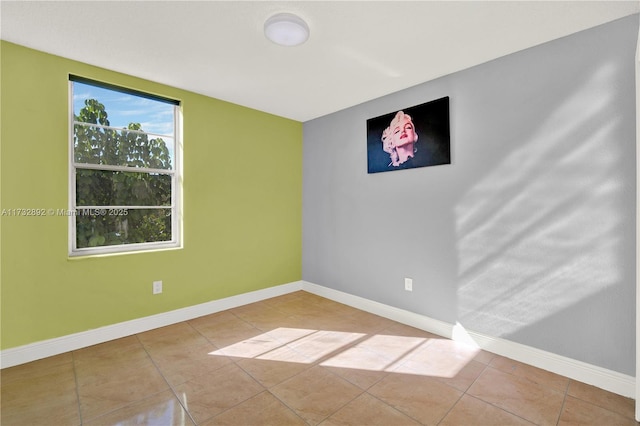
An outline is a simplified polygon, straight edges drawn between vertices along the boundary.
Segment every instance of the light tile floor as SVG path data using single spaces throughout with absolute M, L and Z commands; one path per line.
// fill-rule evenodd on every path
M 7 369 L 1 370 L 1 426 L 117 425 L 509 425 L 634 425 L 634 401 L 584 384 L 316 296 L 301 291 Z

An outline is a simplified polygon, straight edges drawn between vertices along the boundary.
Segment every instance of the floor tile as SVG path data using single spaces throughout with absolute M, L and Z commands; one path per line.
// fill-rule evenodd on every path
M 355 345 L 346 347 L 342 350 L 337 351 L 330 356 L 325 358 L 320 364 L 324 366 L 344 368 L 357 368 L 368 371 L 387 371 L 389 367 L 394 365 L 398 357 L 394 355 L 394 351 L 385 352 L 374 348 L 361 345 L 356 343 Z
M 290 316 L 312 314 L 323 315 L 324 313 L 323 309 L 316 303 L 314 303 L 313 299 L 302 295 L 295 297 L 295 295 L 289 298 L 284 297 L 277 300 L 278 301 L 270 300 L 264 301 L 270 306 L 286 315 Z
M 404 425 L 409 426 L 413 425 L 420 426 L 418 422 L 376 398 L 368 394 L 363 394 L 358 397 L 332 415 L 326 420 L 321 423 L 321 426 L 350 426 L 354 425 L 354 419 L 357 419 L 357 423 L 361 425 L 377 426 L 400 425 Z
M 548 371 L 500 356 L 495 356 L 489 365 L 494 368 L 521 377 L 525 377 L 532 382 L 544 386 L 552 387 L 560 391 L 565 392 L 569 383 L 569 379 Z
M 183 322 L 177 324 L 168 326 L 138 334 L 137 336 L 144 347 L 150 354 L 160 354 L 167 353 L 182 352 L 187 348 L 194 346 L 200 346 L 210 344 L 206 338 L 187 323 Z
M 407 325 L 395 322 L 394 322 L 378 332 L 378 334 L 387 335 L 397 336 L 416 337 L 420 338 L 429 339 L 434 338 L 441 339 L 442 337 L 426 331 Z
M 321 364 L 323 368 L 324 368 L 343 378 L 349 382 L 357 386 L 362 390 L 366 390 L 387 376 L 389 373 L 383 370 L 375 370 L 368 368 L 367 369 L 352 367 L 353 368 L 337 367 L 331 367 L 330 364 Z
M 377 334 L 388 328 L 393 326 L 397 323 L 389 319 L 372 314 L 364 311 L 354 310 L 354 312 L 344 317 L 346 319 L 345 324 L 350 325 L 349 329 L 356 332 L 371 334 Z
M 179 385 L 174 388 L 176 395 L 191 414 L 196 422 L 200 423 L 233 407 L 262 392 L 265 388 L 235 364 L 231 364 L 213 372 L 188 381 Z
M 511 374 L 489 367 L 483 371 L 481 375 L 469 389 L 467 393 L 489 403 L 534 423 L 542 425 L 551 425 L 557 422 L 564 398 L 564 392 L 552 388 L 539 385 L 523 377 Z
M 114 340 L 73 351 L 73 359 L 76 367 L 93 366 L 112 365 L 119 362 L 124 363 L 137 359 L 147 359 L 148 355 L 138 338 L 135 335 L 123 338 Z
M 213 353 L 216 355 L 221 355 L 240 358 L 255 358 L 268 353 L 283 346 L 283 343 L 276 340 L 265 333 L 252 336 L 236 343 L 225 346 Z
M 293 362 L 257 359 L 245 359 L 237 362 L 240 367 L 266 388 L 270 388 L 277 385 L 290 378 L 308 369 L 313 365 L 309 362 Z
M 312 361 L 320 361 L 341 352 L 346 348 L 352 345 L 361 339 L 366 338 L 366 334 L 360 333 L 320 330 L 318 330 L 314 332 L 290 343 L 287 346 L 297 352 L 300 353 Z
M 313 297 L 310 301 L 317 305 L 327 316 L 343 316 L 353 314 L 354 310 L 355 309 L 345 304 L 330 300 L 316 295 L 312 295 Z
M 298 322 L 291 316 L 286 315 L 282 312 L 267 305 L 261 302 L 259 302 L 232 309 L 231 312 L 254 327 L 255 327 L 262 331 L 268 331 L 282 327 L 292 327 Z
M 356 344 L 358 347 L 368 349 L 379 354 L 390 361 L 389 366 L 400 362 L 423 346 L 431 344 L 431 337 L 404 336 L 381 333 L 369 335 Z
M 168 385 L 136 337 L 117 340 L 74 352 L 74 360 L 77 384 L 82 419 L 91 419 L 120 408 L 159 392 L 168 389 Z
M 4 426 L 21 426 L 25 425 L 34 426 L 48 426 L 52 424 L 80 425 L 80 418 L 74 373 L 72 364 L 67 362 L 60 363 L 47 361 L 37 361 L 28 365 L 13 367 L 2 371 L 0 391 L 2 396 L 0 414 L 0 423 Z
M 392 373 L 370 388 L 367 392 L 421 423 L 426 424 L 436 424 L 443 418 L 459 399 L 463 393 L 455 388 L 439 382 L 429 377 L 407 374 Z
M 417 374 L 427 376 L 449 379 L 456 377 L 474 358 L 479 350 L 463 344 L 453 344 L 456 343 L 443 339 L 430 339 L 416 347 L 409 353 L 397 362 L 390 370 L 398 373 Z
M 265 391 L 232 408 L 217 416 L 201 424 L 202 426 L 215 425 L 227 426 L 250 425 L 298 426 L 306 426 L 306 422 L 291 410 L 269 392 Z
M 438 381 L 453 387 L 461 391 L 466 392 L 469 388 L 478 378 L 487 367 L 486 365 L 474 360 L 471 360 L 459 370 L 456 374 L 451 377 L 433 377 Z
M 289 293 L 279 296 L 260 301 L 271 307 L 277 308 L 282 305 L 290 303 L 292 300 L 296 300 L 300 302 L 300 303 L 309 302 L 313 300 L 312 294 L 301 290 Z
M 15 380 L 24 380 L 33 377 L 37 377 L 41 375 L 49 369 L 55 367 L 62 365 L 73 365 L 73 357 L 71 352 L 54 356 L 7 368 L 0 369 L 0 384 L 2 385 L 10 383 Z
M 316 328 L 287 327 L 279 327 L 267 331 L 264 335 L 269 337 L 280 343 L 285 345 L 293 343 L 299 340 L 307 337 L 313 334 L 317 333 L 318 329 Z
M 276 317 L 283 318 L 282 312 L 281 312 L 273 308 L 263 301 L 259 301 L 243 305 L 227 310 L 231 313 L 242 319 L 246 320 L 252 316 L 268 315 L 270 317 Z
M 491 362 L 497 355 L 486 351 L 484 350 L 480 350 L 476 355 L 473 360 L 476 361 L 486 365 L 489 365 Z
M 351 401 L 363 392 L 361 389 L 327 370 L 319 366 L 315 366 L 272 388 L 271 392 L 286 405 L 291 408 L 308 423 L 313 425 L 317 424 Z
M 453 426 L 482 424 L 483 426 L 526 425 L 532 426 L 534 424 L 499 408 L 468 395 L 464 395 L 456 404 L 439 425 L 440 426 Z
M 606 409 L 617 413 L 625 417 L 634 418 L 635 414 L 635 402 L 633 399 L 624 397 L 577 381 L 571 381 L 568 390 L 568 395 L 572 396 Z
M 591 425 L 595 426 L 610 425 L 624 426 L 625 425 L 638 425 L 633 418 L 626 417 L 614 412 L 593 404 L 571 396 L 567 396 L 560 419 L 558 423 L 559 426 L 567 426 L 571 425 L 580 426 L 586 426 Z
M 223 349 L 228 346 L 233 345 L 244 340 L 260 335 L 264 332 L 256 328 L 240 318 L 227 311 L 187 321 L 192 326 L 218 348 Z
M 354 332 L 359 331 L 354 328 L 352 321 L 345 316 L 329 316 L 322 312 L 306 311 L 303 313 L 292 316 L 300 327 L 325 331 L 344 332 Z
M 229 357 L 216 354 L 217 349 L 208 343 L 197 346 L 184 347 L 182 351 L 176 351 L 156 353 L 152 353 L 151 357 L 160 372 L 170 385 L 175 387 L 180 384 L 198 377 L 204 374 L 210 373 L 233 362 Z
M 308 356 L 285 345 L 285 346 L 275 349 L 256 358 L 256 359 L 265 360 L 285 362 L 301 363 L 302 364 L 311 365 L 315 362 L 316 358 L 315 357 L 309 358 Z
M 138 364 L 132 364 L 118 371 L 90 372 L 78 376 L 78 392 L 82 417 L 86 419 L 93 418 L 143 399 L 161 390 L 168 389 L 168 385 L 153 366 Z
M 214 352 L 214 354 L 240 358 L 269 358 L 269 355 L 274 353 L 290 344 L 295 343 L 317 333 L 317 330 L 313 330 L 294 328 L 280 328 L 275 329 L 258 334 L 224 347 Z
M 155 425 L 168 425 L 193 426 L 194 423 L 175 396 L 171 391 L 165 391 L 131 404 L 89 421 L 83 422 L 83 426 L 104 426 L 109 425 L 128 426 L 138 425 L 142 426 Z

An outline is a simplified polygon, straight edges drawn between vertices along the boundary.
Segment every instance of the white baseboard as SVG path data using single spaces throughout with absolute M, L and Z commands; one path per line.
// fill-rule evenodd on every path
M 184 308 L 86 331 L 0 351 L 0 361 L 1 369 L 56 355 L 188 320 L 296 291 L 302 290 L 405 324 L 454 340 L 461 340 L 476 345 L 481 349 L 525 363 L 627 397 L 635 398 L 635 378 L 616 372 L 524 345 L 466 330 L 459 324 L 455 325 L 346 293 L 304 281 L 298 281 Z
M 247 304 L 297 291 L 302 289 L 302 282 L 298 281 L 225 298 L 163 313 L 98 328 L 4 350 L 0 351 L 0 368 L 5 368 L 60 354 L 131 335 L 211 314 Z
M 459 324 L 451 324 L 363 298 L 308 282 L 303 281 L 302 289 L 306 291 L 353 307 L 454 340 L 464 341 L 475 345 L 481 349 L 579 381 L 626 397 L 635 398 L 635 385 L 636 381 L 634 377 L 521 344 L 471 331 L 465 329 Z

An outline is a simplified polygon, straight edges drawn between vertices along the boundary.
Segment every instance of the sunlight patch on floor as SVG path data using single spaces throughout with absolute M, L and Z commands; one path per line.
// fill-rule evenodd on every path
M 301 363 L 309 364 L 319 362 L 320 366 L 373 371 L 379 371 L 440 377 L 453 377 L 476 356 L 479 350 L 476 346 L 462 342 L 456 342 L 445 339 L 377 334 L 372 335 L 361 333 L 289 328 L 281 327 L 209 353 L 210 355 L 227 356 L 273 361 Z

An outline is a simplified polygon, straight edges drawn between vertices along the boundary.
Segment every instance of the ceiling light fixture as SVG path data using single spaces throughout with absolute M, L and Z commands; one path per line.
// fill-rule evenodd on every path
M 295 15 L 288 13 L 280 13 L 271 17 L 265 22 L 264 29 L 265 36 L 274 43 L 285 46 L 295 46 L 303 43 L 309 38 L 309 29 L 305 21 Z

